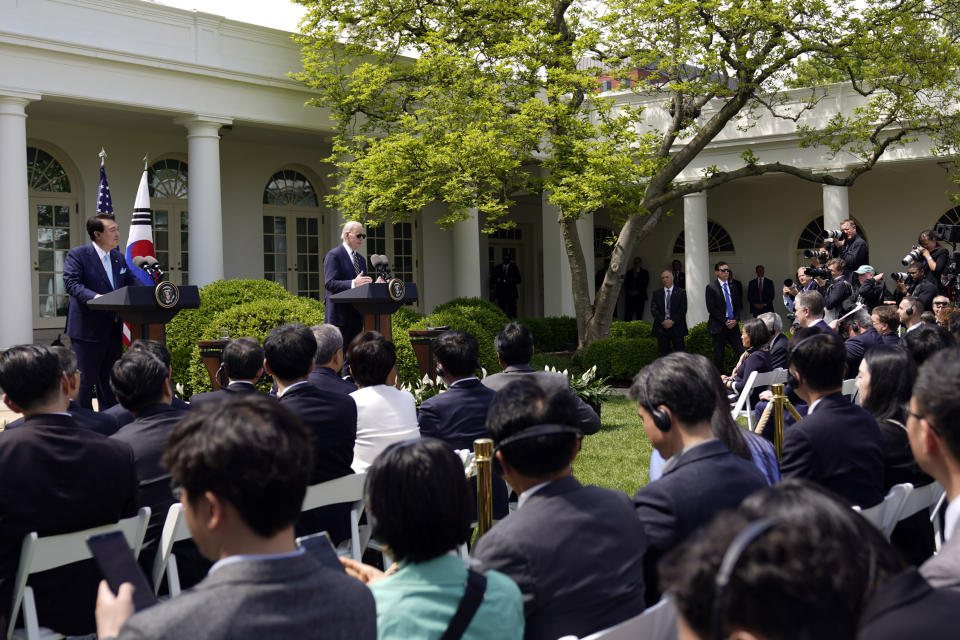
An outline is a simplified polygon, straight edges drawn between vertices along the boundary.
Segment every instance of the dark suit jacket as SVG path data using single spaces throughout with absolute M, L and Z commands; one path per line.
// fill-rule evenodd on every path
M 845 240 L 845 244 L 841 247 L 834 247 L 832 252 L 836 256 L 843 258 L 845 265 L 845 273 L 849 274 L 865 264 L 869 264 L 869 255 L 867 243 L 861 235 L 857 233 L 852 240 Z
M 574 393 L 570 387 L 569 378 L 561 373 L 536 370 L 527 364 L 523 365 L 509 365 L 502 372 L 490 375 L 481 380 L 484 385 L 496 391 L 507 385 L 519 375 L 533 374 L 537 377 L 537 381 L 544 389 L 551 390 L 562 388 L 570 389 L 569 393 Z M 577 427 L 586 435 L 594 434 L 599 430 L 601 423 L 600 417 L 594 409 L 577 396 L 575 399 L 578 406 L 577 416 L 578 420 Z
M 231 397 L 241 396 L 252 393 L 264 393 L 257 390 L 255 386 L 251 383 L 240 381 L 238 382 L 230 382 L 226 388 L 213 391 L 194 394 L 190 399 L 190 405 L 207 402 L 222 400 Z
M 627 296 L 631 295 L 630 291 L 637 291 L 637 296 L 639 300 L 647 300 L 647 290 L 649 283 L 649 273 L 644 269 L 635 270 L 631 268 L 625 275 L 624 280 L 624 288 Z
M 783 333 L 779 333 L 770 344 L 769 351 L 772 369 L 783 368 L 787 368 L 788 364 L 788 347 L 789 339 Z
M 65 289 L 70 296 L 66 333 L 72 339 L 93 342 L 107 341 L 114 338 L 116 313 L 107 311 L 95 311 L 88 309 L 86 303 L 98 294 L 103 294 L 123 287 L 141 284 L 134 274 L 127 268 L 124 255 L 117 249 L 111 250 L 110 255 L 115 287 L 111 287 L 109 280 L 92 242 L 70 250 L 65 258 L 63 270 L 63 277 Z
M 357 386 L 351 382 L 341 378 L 338 373 L 327 367 L 315 365 L 307 379 L 318 388 L 322 390 L 347 394 L 357 390 Z
M 476 438 L 488 437 L 485 424 L 489 406 L 496 392 L 484 385 L 477 378 L 456 381 L 453 386 L 446 391 L 423 401 L 418 412 L 418 420 L 421 437 L 432 437 L 442 440 L 455 449 L 473 449 L 473 442 Z
M 870 507 L 880 502 L 884 497 L 883 468 L 883 441 L 877 422 L 867 411 L 853 404 L 839 392 L 822 399 L 813 412 L 785 431 L 784 436 L 781 470 L 784 478 L 797 477 L 809 479 L 840 495 L 854 505 Z
M 77 427 L 97 432 L 105 436 L 110 436 L 119 429 L 116 419 L 111 415 L 105 412 L 96 412 L 79 406 L 75 401 L 71 400 L 68 407 L 68 412 L 74 420 Z M 24 418 L 20 418 L 4 426 L 6 432 L 23 426 L 24 422 Z
M 944 589 L 933 589 L 912 566 L 900 574 L 892 577 L 882 584 L 867 603 L 862 613 L 857 638 L 863 640 L 899 640 L 905 638 L 921 638 L 925 640 L 945 640 L 955 638 L 957 633 L 957 613 L 960 609 L 960 593 Z
M 137 484 L 133 453 L 129 446 L 86 429 L 79 429 L 71 416 L 47 414 L 28 417 L 21 428 L 0 433 L 0 604 L 0 622 L 6 627 L 12 595 L 12 582 L 18 565 L 23 536 L 32 530 L 41 536 L 60 534 L 111 523 L 136 514 Z M 39 574 L 29 581 L 35 590 L 40 624 L 70 634 L 90 633 L 93 629 L 93 609 L 100 575 L 91 561 Z
M 324 283 L 326 291 L 325 302 L 325 323 L 337 326 L 344 336 L 344 344 L 348 347 L 348 341 L 362 329 L 362 316 L 352 305 L 335 303 L 330 300 L 331 295 L 350 289 L 357 274 L 346 248 L 341 244 L 328 252 L 325 257 L 323 266 L 324 274 Z M 367 267 L 365 258 L 358 253 L 362 274 L 367 276 Z
M 846 339 L 845 343 L 846 357 L 846 378 L 855 377 L 861 361 L 868 350 L 874 346 L 881 343 L 880 336 L 872 326 L 865 333 L 851 337 Z
M 887 344 L 900 345 L 900 337 L 895 333 L 880 335 L 880 344 Z
M 174 598 L 144 610 L 130 618 L 121 629 L 118 637 L 122 640 L 149 639 L 156 640 L 194 638 L 208 640 L 242 640 L 321 637 L 336 640 L 374 640 L 376 636 L 376 616 L 373 596 L 365 585 L 344 573 L 324 568 L 307 553 L 303 556 L 279 559 L 243 561 L 219 567 L 193 588 Z
M 686 292 L 675 285 L 672 292 L 670 302 L 671 319 L 675 324 L 667 330 L 661 325 L 665 318 L 665 291 L 662 287 L 653 292 L 650 310 L 653 318 L 652 337 L 664 337 L 685 336 L 689 333 L 686 322 L 687 304 Z
M 772 280 L 768 278 L 763 278 L 762 297 L 760 294 L 758 283 L 758 279 L 754 278 L 749 281 L 747 295 L 748 302 L 750 303 L 750 311 L 754 316 L 773 311 L 773 302 L 775 294 Z M 755 304 L 764 304 L 763 308 L 757 309 L 752 306 Z
M 740 368 L 733 380 L 732 389 L 734 392 L 739 394 L 743 389 L 749 376 L 755 371 L 762 373 L 772 371 L 770 352 L 765 350 L 759 349 L 749 355 Z M 761 389 L 755 388 L 751 393 L 751 403 L 755 404 L 759 398 Z
M 133 415 L 119 404 L 116 404 L 100 413 L 108 415 L 115 419 L 119 429 L 133 421 Z M 176 397 L 174 397 L 170 405 L 174 408 L 183 411 L 189 410 L 191 405 Z
M 550 483 L 529 497 L 519 509 L 497 524 L 477 542 L 473 556 L 484 568 L 502 571 L 516 582 L 523 595 L 526 619 L 525 640 L 552 640 L 570 633 L 582 637 L 638 614 L 644 609 L 642 561 L 645 545 L 643 528 L 635 516 L 628 499 L 621 493 L 592 486 L 584 487 L 571 475 Z
M 644 528 L 648 546 L 643 562 L 646 590 L 646 601 L 649 607 L 660 598 L 657 564 L 662 556 L 683 541 L 697 529 L 709 523 L 719 511 L 736 508 L 750 493 L 767 486 L 764 476 L 753 462 L 734 456 L 720 440 L 713 439 L 679 453 L 669 460 L 663 475 L 657 480 L 639 489 L 633 499 L 637 515 Z
M 708 318 L 708 332 L 713 335 L 722 333 L 728 329 L 725 325 L 726 319 L 726 304 L 723 292 L 719 280 L 715 279 L 706 287 L 705 296 Z M 741 292 L 735 281 L 729 281 L 728 285 L 734 317 L 739 322 L 741 310 Z

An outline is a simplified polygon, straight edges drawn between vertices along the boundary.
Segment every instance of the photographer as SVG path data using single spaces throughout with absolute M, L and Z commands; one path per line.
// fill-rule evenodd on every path
M 807 267 L 800 267 L 797 272 L 797 282 L 795 283 L 788 280 L 789 284 L 785 283 L 783 289 L 783 303 L 790 313 L 795 313 L 795 299 L 798 294 L 805 291 L 818 291 L 819 287 L 816 281 L 810 276 L 806 274 Z
M 844 274 L 848 275 L 861 266 L 869 263 L 869 254 L 867 244 L 864 238 L 857 233 L 856 223 L 851 218 L 841 222 L 840 229 L 844 237 L 835 239 L 832 253 L 834 257 L 844 259 Z
M 920 249 L 924 260 L 924 263 L 928 271 L 926 277 L 939 291 L 943 291 L 941 277 L 948 265 L 950 256 L 948 250 L 937 243 L 938 237 L 936 233 L 933 229 L 926 229 L 919 234 L 918 243 Z
M 938 294 L 938 288 L 927 279 L 927 269 L 924 263 L 915 262 L 908 267 L 907 273 L 909 277 L 906 279 L 900 278 L 897 282 L 897 290 L 895 294 L 898 304 L 906 296 L 912 296 L 918 298 L 922 303 L 924 309 L 932 309 L 933 298 Z
M 883 302 L 886 291 L 882 282 L 883 274 L 877 274 L 872 266 L 868 265 L 863 265 L 853 272 L 856 277 L 854 285 L 854 296 L 865 306 L 868 311 L 871 311 Z
M 840 258 L 833 258 L 826 263 L 831 279 L 824 294 L 826 311 L 825 320 L 829 323 L 843 315 L 852 309 L 854 305 L 854 297 L 852 288 L 845 275 L 845 261 Z

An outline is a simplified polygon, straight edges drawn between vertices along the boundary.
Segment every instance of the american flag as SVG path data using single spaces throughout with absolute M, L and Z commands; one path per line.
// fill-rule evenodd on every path
M 111 196 L 105 170 L 104 162 L 101 162 L 100 170 L 98 196 L 97 203 L 97 214 L 101 214 L 114 215 Z

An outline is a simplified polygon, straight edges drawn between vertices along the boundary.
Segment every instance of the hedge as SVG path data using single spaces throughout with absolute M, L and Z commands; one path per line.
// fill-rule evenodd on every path
M 578 333 L 576 319 L 571 317 L 562 316 L 563 317 L 530 318 L 519 319 L 519 323 L 529 328 L 534 336 L 535 350 L 540 353 L 575 350 L 578 343 Z
M 712 362 L 713 358 L 713 352 L 712 339 L 707 330 L 707 325 L 705 322 L 697 325 L 690 329 L 689 333 L 685 340 L 685 346 L 688 352 L 702 355 Z M 738 357 L 728 345 L 725 349 L 724 365 L 722 373 L 728 375 L 737 364 Z
M 638 371 L 658 357 L 658 349 L 657 340 L 650 338 L 608 338 L 594 341 L 584 350 L 582 358 L 582 365 L 585 370 L 597 365 L 597 378 L 609 377 L 612 381 L 627 382 L 631 380 Z
M 610 334 L 610 338 L 629 338 L 633 339 L 648 338 L 652 338 L 652 324 L 645 321 L 631 321 L 627 322 L 616 319 L 614 319 L 611 325 Z

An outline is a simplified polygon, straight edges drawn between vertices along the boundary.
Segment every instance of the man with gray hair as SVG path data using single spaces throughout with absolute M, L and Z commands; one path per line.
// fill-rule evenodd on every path
M 824 321 L 825 303 L 824 297 L 818 291 L 804 291 L 797 295 L 795 301 L 795 307 L 796 319 L 801 328 L 812 328 L 821 332 L 837 334 L 837 332 Z
M 343 353 L 343 338 L 337 327 L 329 324 L 321 324 L 310 327 L 317 342 L 317 348 L 314 360 L 314 367 L 308 378 L 312 384 L 323 390 L 347 394 L 357 390 L 356 385 L 341 378 L 338 372 L 342 369 L 344 360 Z
M 325 257 L 323 267 L 326 293 L 325 304 L 325 323 L 339 327 L 345 345 L 349 345 L 350 341 L 361 331 L 363 323 L 361 314 L 349 304 L 338 304 L 330 301 L 331 296 L 358 286 L 371 283 L 372 279 L 368 276 L 366 260 L 359 252 L 366 235 L 362 224 L 356 221 L 349 221 L 344 225 L 342 233 L 342 244 L 330 250 Z
M 871 313 L 866 308 L 862 308 L 843 320 L 841 327 L 841 334 L 846 337 L 845 343 L 846 357 L 846 378 L 855 377 L 865 353 L 874 346 L 882 343 L 881 337 L 874 327 Z
M 764 322 L 771 336 L 771 338 L 768 344 L 771 361 L 771 367 L 775 369 L 787 367 L 788 357 L 787 347 L 788 339 L 782 332 L 782 320 L 778 313 L 772 312 L 766 312 L 757 317 Z

